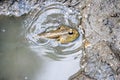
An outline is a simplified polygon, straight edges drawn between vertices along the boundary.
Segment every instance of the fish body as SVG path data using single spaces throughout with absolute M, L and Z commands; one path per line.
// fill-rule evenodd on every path
M 61 26 L 55 30 L 50 30 L 52 31 L 44 32 L 37 35 L 41 38 L 44 38 L 55 39 L 61 43 L 62 43 L 62 44 L 71 42 L 75 40 L 79 37 L 79 33 L 76 29 L 69 27 L 65 26 Z

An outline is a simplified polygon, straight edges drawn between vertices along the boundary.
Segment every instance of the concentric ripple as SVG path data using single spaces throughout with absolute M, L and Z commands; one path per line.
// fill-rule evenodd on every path
M 81 53 L 81 49 L 80 48 L 82 44 L 82 30 L 79 28 L 78 27 L 80 21 L 81 15 L 80 17 L 80 12 L 79 12 L 76 10 L 72 8 L 69 8 L 65 6 L 61 3 L 57 2 L 45 2 L 41 7 L 40 9 L 32 19 L 28 19 L 32 22 L 28 23 L 27 22 L 26 30 L 27 28 L 26 33 L 26 37 L 28 41 L 30 44 L 31 49 L 38 53 L 40 55 L 44 55 L 56 60 L 69 59 L 73 59 L 78 55 Z M 67 44 L 61 44 L 56 41 L 52 39 L 41 39 L 35 36 L 39 33 L 41 33 L 47 30 L 52 30 L 57 28 L 61 25 L 65 25 L 78 29 L 78 30 L 80 34 L 79 38 L 76 40 Z

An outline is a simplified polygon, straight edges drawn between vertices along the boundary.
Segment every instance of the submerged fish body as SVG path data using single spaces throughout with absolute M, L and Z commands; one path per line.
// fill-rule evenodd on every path
M 62 44 L 71 42 L 75 40 L 79 37 L 79 32 L 77 30 L 70 27 L 65 26 L 61 26 L 55 30 L 50 30 L 52 31 L 44 32 L 37 35 L 41 38 L 44 38 L 55 39 L 61 43 L 62 43 Z

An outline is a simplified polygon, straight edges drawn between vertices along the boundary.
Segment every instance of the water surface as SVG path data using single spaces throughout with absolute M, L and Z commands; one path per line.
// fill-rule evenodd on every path
M 10 17 L 0 16 L 0 80 L 68 80 L 69 77 L 73 74 L 79 70 L 79 62 L 81 55 L 80 45 L 81 46 L 82 35 L 75 41 L 71 43 L 63 45 L 58 43 L 53 40 L 43 40 L 35 38 L 33 38 L 34 35 L 38 33 L 42 32 L 47 29 L 53 29 L 57 27 L 62 24 L 64 24 L 75 28 L 79 30 L 80 34 L 81 32 L 77 26 L 79 23 L 79 14 L 78 12 L 68 8 L 60 3 L 46 3 L 39 9 L 41 10 L 35 13 L 35 16 L 30 17 L 28 16 L 17 17 L 19 18 L 14 17 Z

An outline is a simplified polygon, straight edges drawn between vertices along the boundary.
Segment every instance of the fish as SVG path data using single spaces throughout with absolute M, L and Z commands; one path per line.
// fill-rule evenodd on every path
M 61 25 L 63 26 L 59 26 L 56 30 L 52 30 L 50 31 L 44 32 L 37 34 L 39 37 L 39 38 L 43 38 L 54 39 L 63 44 L 64 44 L 75 41 L 79 36 L 80 35 L 77 29 L 72 28 L 67 26 Z

